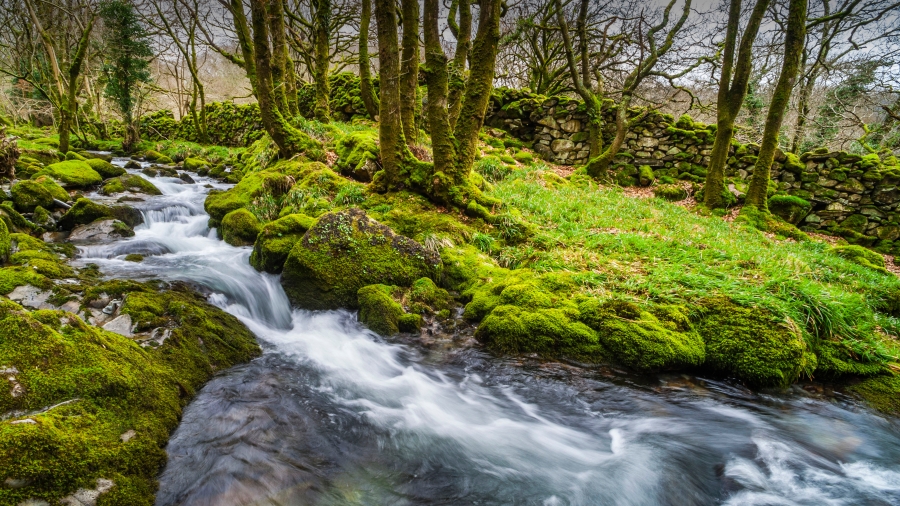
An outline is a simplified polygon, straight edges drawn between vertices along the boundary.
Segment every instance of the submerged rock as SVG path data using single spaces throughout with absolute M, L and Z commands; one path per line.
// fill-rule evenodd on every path
M 436 277 L 442 266 L 440 256 L 407 237 L 397 234 L 388 227 L 369 218 L 361 209 L 353 209 L 324 214 L 293 248 L 284 267 L 282 283 L 289 298 L 294 305 L 304 308 L 317 309 L 358 308 L 357 292 L 364 286 L 378 284 L 408 286 L 421 277 Z
M 68 238 L 68 242 L 77 243 L 108 242 L 112 239 L 116 238 L 129 237 L 134 235 L 133 230 L 124 223 L 118 220 L 112 219 L 105 219 L 88 224 L 76 227 L 71 233 Z

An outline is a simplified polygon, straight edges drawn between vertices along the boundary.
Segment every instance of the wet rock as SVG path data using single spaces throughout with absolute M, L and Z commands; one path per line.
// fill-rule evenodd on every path
M 102 310 L 103 313 L 107 315 L 114 315 L 118 310 L 121 306 L 122 302 L 121 300 L 113 300 L 107 304 Z
M 129 441 L 136 436 L 136 431 L 134 430 L 128 430 L 128 431 L 124 433 L 120 436 L 120 440 L 123 442 L 127 442 Z
M 419 278 L 437 276 L 441 268 L 441 257 L 411 239 L 396 233 L 388 227 L 371 219 L 360 208 L 324 214 L 292 249 L 283 270 L 282 283 L 291 302 L 302 308 L 315 309 L 358 308 L 357 292 L 364 286 L 378 284 L 409 286 Z
M 98 309 L 102 309 L 108 305 L 111 299 L 109 295 L 103 292 L 88 304 L 89 307 Z
M 76 227 L 68 237 L 68 242 L 82 243 L 108 242 L 114 239 L 133 236 L 134 234 L 133 230 L 124 223 L 115 219 L 105 219 L 88 224 Z
M 195 181 L 190 175 L 185 172 L 182 172 L 178 177 L 183 181 L 186 183 L 193 184 L 195 183 Z

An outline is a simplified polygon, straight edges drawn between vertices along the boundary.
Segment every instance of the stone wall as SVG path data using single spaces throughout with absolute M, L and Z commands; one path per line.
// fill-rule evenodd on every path
M 772 167 L 770 193 L 797 197 L 808 203 L 800 215 L 793 211 L 790 219 L 803 229 L 838 234 L 853 242 L 900 255 L 900 164 L 895 156 L 860 156 L 843 152 L 830 152 L 824 148 L 798 156 L 778 152 Z M 715 126 L 695 123 L 687 115 L 677 119 L 669 115 L 650 113 L 626 137 L 626 142 L 612 167 L 612 177 L 621 185 L 640 184 L 641 166 L 650 167 L 657 182 L 691 181 L 699 183 L 704 180 L 715 134 Z M 588 118 L 581 101 L 563 97 L 544 97 L 525 91 L 500 88 L 494 92 L 486 125 L 506 131 L 530 145 L 544 160 L 563 165 L 583 165 L 589 156 L 587 126 Z M 744 145 L 734 142 L 726 168 L 729 188 L 739 201 L 743 198 L 753 171 L 759 148 L 752 144 Z M 603 111 L 605 124 L 604 143 L 612 141 L 615 104 L 606 100 Z

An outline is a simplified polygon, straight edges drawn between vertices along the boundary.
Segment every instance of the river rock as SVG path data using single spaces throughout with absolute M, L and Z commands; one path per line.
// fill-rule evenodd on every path
M 68 241 L 74 243 L 101 243 L 125 237 L 133 236 L 134 232 L 124 223 L 115 219 L 105 219 L 76 227 L 68 237 Z
M 19 303 L 23 306 L 36 309 L 54 309 L 53 305 L 46 302 L 52 294 L 50 290 L 45 290 L 29 285 L 22 285 L 15 288 L 8 296 L 8 298 Z
M 114 482 L 110 479 L 97 479 L 95 489 L 78 489 L 75 493 L 60 500 L 61 504 L 69 506 L 96 506 L 99 497 L 113 488 Z
M 409 286 L 416 280 L 423 277 L 435 278 L 442 266 L 439 254 L 428 250 L 415 241 L 396 233 L 388 227 L 371 219 L 359 208 L 324 214 L 293 247 L 284 266 L 282 283 L 289 298 L 295 306 L 310 309 L 358 308 L 357 293 L 364 286 L 375 284 Z
M 131 316 L 127 314 L 123 314 L 104 324 L 102 327 L 105 330 L 116 333 L 129 338 L 133 337 L 132 327 L 133 328 Z

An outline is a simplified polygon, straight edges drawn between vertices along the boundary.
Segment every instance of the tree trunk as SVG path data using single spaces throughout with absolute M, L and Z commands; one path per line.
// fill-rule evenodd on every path
M 315 21 L 315 66 L 314 70 L 315 94 L 315 101 L 314 114 L 316 119 L 322 122 L 330 121 L 331 114 L 329 102 L 330 96 L 329 72 L 330 62 L 330 27 L 332 8 L 331 0 L 318 0 Z
M 754 206 L 761 210 L 767 211 L 767 191 L 770 178 L 770 170 L 778 143 L 778 137 L 798 72 L 806 34 L 807 0 L 790 0 L 788 21 L 786 31 L 784 57 L 781 72 L 775 88 L 768 112 L 760 150 L 748 191 L 745 204 L 749 206 Z
M 720 78 L 717 100 L 717 122 L 718 128 L 704 186 L 704 204 L 709 210 L 724 207 L 723 194 L 725 190 L 724 171 L 731 145 L 735 119 L 742 105 L 747 92 L 752 65 L 752 55 L 753 43 L 770 0 L 757 0 L 741 38 L 736 61 L 735 56 L 741 12 L 742 0 L 731 0 L 724 49 L 724 56 Z
M 368 50 L 369 42 L 369 29 L 371 18 L 371 0 L 362 0 L 359 40 L 359 62 L 360 88 L 361 96 L 368 114 L 374 120 L 378 119 L 379 107 L 378 99 L 374 92 L 374 86 L 372 82 L 371 69 L 371 64 Z
M 60 110 L 60 119 L 57 127 L 57 131 L 59 138 L 59 151 L 62 153 L 67 153 L 70 149 L 70 139 L 71 125 L 70 112 L 62 107 Z
M 606 174 L 610 164 L 620 150 L 624 142 L 630 126 L 633 123 L 628 120 L 628 111 L 632 98 L 631 93 L 625 93 L 617 107 L 616 114 L 616 132 L 612 142 L 606 149 L 596 156 L 591 158 L 588 163 L 586 168 L 589 175 L 594 178 L 603 178 Z
M 394 0 L 375 0 L 374 4 L 377 28 L 379 51 L 380 104 L 379 115 L 379 139 L 381 159 L 383 171 L 379 171 L 373 181 L 375 188 L 381 191 L 403 188 L 404 164 L 408 161 L 410 154 L 405 141 L 401 111 L 399 42 L 397 32 L 397 18 Z
M 400 94 L 403 99 L 400 106 L 404 137 L 410 148 L 418 142 L 418 130 L 416 119 L 418 104 L 418 78 L 420 54 L 419 45 L 419 0 L 401 0 L 401 4 L 403 20 L 402 43 L 402 55 L 400 77 Z
M 286 70 L 287 44 L 285 30 L 283 0 L 269 0 L 268 9 L 269 28 L 272 44 L 271 65 L 274 94 L 277 107 L 283 116 L 290 116 L 286 86 Z
M 453 136 L 448 113 L 448 60 L 441 45 L 438 25 L 439 9 L 439 0 L 425 0 L 424 5 L 425 76 L 427 87 L 427 108 L 428 122 L 431 131 L 435 178 L 440 180 L 444 174 L 453 173 L 453 167 L 456 157 L 456 144 Z
M 464 184 L 468 179 L 477 154 L 478 135 L 483 125 L 492 90 L 500 37 L 500 26 L 501 0 L 482 0 L 480 6 L 478 30 L 471 52 L 471 66 L 459 117 L 455 126 L 454 135 L 458 144 L 458 160 L 453 178 L 457 184 Z
M 812 74 L 806 78 L 804 83 L 800 88 L 797 105 L 798 115 L 793 140 L 791 146 L 791 153 L 798 154 L 805 135 L 805 129 L 808 116 L 810 112 L 809 102 L 816 79 Z
M 319 148 L 317 143 L 311 139 L 307 135 L 292 127 L 284 118 L 277 106 L 273 86 L 270 47 L 267 16 L 269 11 L 268 6 L 268 0 L 251 0 L 251 10 L 253 30 L 253 52 L 255 59 L 255 71 L 256 77 L 255 90 L 263 124 L 267 132 L 278 147 L 281 157 L 285 159 L 309 149 Z
M 471 48 L 472 17 L 471 8 L 471 0 L 457 0 L 457 9 L 460 16 L 455 35 L 457 39 L 456 52 L 450 69 L 449 82 L 449 119 L 451 128 L 455 128 L 461 109 L 463 95 L 465 91 L 466 67 Z

